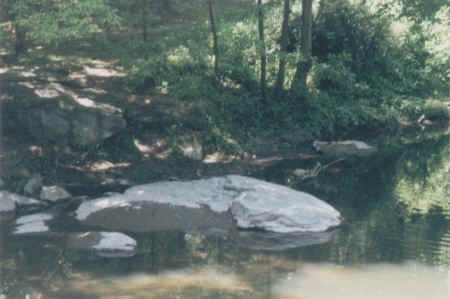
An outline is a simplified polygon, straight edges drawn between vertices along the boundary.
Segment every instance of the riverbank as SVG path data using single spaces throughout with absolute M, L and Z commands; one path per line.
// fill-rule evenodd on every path
M 1 106 L 3 133 L 1 140 L 1 177 L 11 191 L 22 193 L 25 185 L 33 176 L 41 175 L 44 185 L 60 185 L 76 194 L 120 190 L 130 185 L 166 180 L 185 180 L 230 174 L 255 175 L 278 161 L 294 159 L 322 159 L 312 145 L 313 140 L 334 140 L 359 139 L 380 146 L 387 133 L 393 137 L 401 135 L 401 131 L 416 131 L 419 137 L 436 127 L 445 127 L 449 124 L 443 109 L 445 103 L 431 107 L 418 119 L 399 119 L 388 128 L 375 123 L 372 127 L 352 127 L 332 135 L 328 131 L 321 134 L 307 129 L 315 124 L 305 123 L 277 128 L 268 121 L 253 129 L 234 122 L 225 115 L 213 117 L 225 113 L 214 99 L 202 98 L 192 102 L 178 99 L 167 91 L 155 90 L 142 94 L 133 93 L 125 84 L 128 74 L 109 61 L 67 54 L 63 56 L 50 54 L 44 49 L 36 49 L 17 62 L 3 63 L 0 67 L 0 79 L 2 83 Z M 108 117 L 111 110 L 119 117 L 100 121 L 108 121 L 107 129 L 97 124 L 98 116 Z M 3 48 L 3 61 L 9 53 Z M 93 119 L 84 117 L 93 113 Z M 93 139 L 89 145 L 84 139 Z M 66 123 L 64 119 L 75 118 Z

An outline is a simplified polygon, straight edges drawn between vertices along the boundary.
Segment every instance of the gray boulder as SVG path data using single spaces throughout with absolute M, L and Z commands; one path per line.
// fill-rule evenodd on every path
M 57 202 L 58 201 L 68 199 L 71 197 L 71 194 L 67 191 L 61 187 L 57 186 L 44 186 L 40 194 L 40 198 L 41 200 L 45 200 L 53 202 Z
M 320 232 L 339 225 L 341 221 L 340 213 L 326 203 L 306 193 L 298 191 L 282 186 L 243 176 L 231 175 L 222 177 L 183 182 L 162 182 L 132 187 L 127 190 L 122 194 L 105 197 L 82 203 L 76 211 L 76 218 L 84 224 L 119 230 L 138 231 L 167 230 L 201 231 L 208 230 L 232 230 L 235 226 L 247 229 L 260 229 L 280 233 L 313 232 Z
M 103 257 L 119 258 L 124 257 L 133 257 L 136 253 L 137 242 L 132 238 L 123 233 L 115 232 L 84 232 L 82 233 L 72 233 L 68 235 L 66 242 L 66 247 L 72 250 L 94 253 L 96 256 Z
M 226 187 L 236 192 L 235 199 L 231 203 L 231 212 L 239 228 L 248 228 L 263 229 L 268 231 L 284 233 L 303 232 L 320 232 L 339 225 L 341 221 L 341 217 L 338 211 L 326 203 L 309 194 L 291 189 L 283 186 L 260 181 L 255 179 L 236 176 L 229 176 L 230 183 Z
M 23 113 L 15 110 L 23 106 L 17 105 L 8 107 L 9 113 L 18 116 L 13 119 L 14 125 L 26 129 L 34 137 L 41 142 L 60 144 L 64 145 L 69 144 L 76 146 L 86 146 L 98 144 L 110 137 L 126 128 L 126 122 L 120 109 L 107 104 L 103 104 L 86 98 L 81 98 L 74 93 L 57 84 L 53 87 L 50 83 L 49 88 L 58 94 L 53 98 L 44 100 L 40 97 L 27 104 L 27 113 Z
M 27 126 L 32 135 L 37 139 L 52 142 L 62 143 L 80 146 L 92 145 L 100 143 L 126 127 L 126 123 L 121 115 L 100 110 L 84 108 L 68 109 L 63 109 L 53 105 L 46 107 L 37 107 L 29 111 L 27 121 L 26 119 Z
M 71 136 L 70 143 L 73 145 L 90 145 L 97 144 L 122 130 L 126 127 L 126 123 L 122 116 L 118 114 L 110 113 L 106 111 L 98 110 L 97 111 L 91 110 L 79 109 L 71 113 L 70 121 L 71 123 Z

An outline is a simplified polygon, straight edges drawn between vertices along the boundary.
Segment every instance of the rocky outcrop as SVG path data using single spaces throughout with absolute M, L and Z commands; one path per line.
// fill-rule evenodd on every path
M 120 109 L 112 105 L 100 102 L 96 99 L 80 97 L 84 94 L 79 91 L 75 92 L 57 82 L 50 82 L 44 83 L 36 79 L 32 84 L 25 84 L 20 92 L 14 93 L 14 98 L 4 105 L 4 114 L 8 114 L 8 119 L 6 129 L 15 129 L 19 128 L 26 131 L 42 144 L 44 143 L 83 146 L 95 145 L 110 137 L 126 128 L 126 122 Z M 30 86 L 34 88 L 25 88 Z
M 62 144 L 69 144 L 77 146 L 84 146 L 97 144 L 117 133 L 126 127 L 126 123 L 120 113 L 106 109 L 89 108 L 76 105 L 71 107 L 64 106 L 64 104 L 60 105 L 56 102 L 52 102 L 44 104 L 36 105 L 28 110 L 27 114 L 21 116 L 19 119 L 37 140 Z
M 105 197 L 82 203 L 76 211 L 76 218 L 85 225 L 97 226 L 109 229 L 128 231 L 178 230 L 188 231 L 221 230 L 231 230 L 236 224 L 238 228 L 251 229 L 257 229 L 280 233 L 317 232 L 325 231 L 340 224 L 341 220 L 340 213 L 326 203 L 309 194 L 278 185 L 247 177 L 232 175 L 228 176 L 184 182 L 163 182 L 131 187 L 122 194 Z

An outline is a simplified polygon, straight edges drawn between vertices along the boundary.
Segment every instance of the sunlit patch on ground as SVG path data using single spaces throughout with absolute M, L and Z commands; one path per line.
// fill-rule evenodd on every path
M 297 271 L 275 285 L 273 292 L 277 299 L 355 299 L 380 299 L 445 299 L 450 298 L 450 268 L 446 267 L 439 269 L 415 263 L 397 264 L 378 264 L 356 267 L 350 267 L 328 264 L 306 264 Z
M 126 75 L 125 73 L 114 70 L 106 63 L 101 61 L 95 60 L 92 62 L 95 63 L 95 67 L 91 67 L 85 66 L 83 67 L 86 74 L 90 76 L 103 77 L 121 77 Z
M 164 139 L 160 138 L 152 138 L 150 137 L 152 136 L 148 137 L 146 141 L 141 140 L 137 139 L 134 140 L 134 144 L 139 151 L 143 154 L 145 158 L 149 158 L 149 157 L 153 156 L 160 159 L 164 159 L 168 157 L 169 156 L 171 152 L 167 147 L 167 143 Z
M 130 163 L 113 163 L 109 161 L 98 161 L 89 165 L 89 170 L 93 172 L 111 170 L 109 169 L 117 168 L 121 168 L 130 166 Z
M 119 298 L 121 299 L 130 298 L 197 298 L 201 295 L 211 294 L 212 296 L 216 292 L 234 294 L 232 293 L 251 292 L 251 288 L 239 277 L 235 274 L 223 272 L 213 267 L 206 267 L 196 270 L 186 270 L 165 272 L 159 275 L 151 274 L 137 274 L 128 276 L 113 277 L 71 281 L 65 290 L 71 294 L 77 294 L 80 296 L 92 296 L 96 298 Z
M 218 152 L 214 152 L 214 153 L 204 156 L 206 157 L 202 160 L 205 164 L 224 163 L 230 163 L 237 159 L 235 158 L 237 157 L 230 155 L 226 155 L 222 153 Z

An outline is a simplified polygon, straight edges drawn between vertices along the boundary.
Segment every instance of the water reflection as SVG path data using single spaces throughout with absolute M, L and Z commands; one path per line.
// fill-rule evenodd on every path
M 59 295 L 65 298 L 119 298 L 123 299 L 128 298 L 168 298 L 212 298 L 216 296 L 223 296 L 230 294 L 245 296 L 244 294 L 249 292 L 251 287 L 235 273 L 231 273 L 216 267 L 207 266 L 202 268 L 172 271 L 168 271 L 158 274 L 135 274 L 127 276 L 108 277 L 104 278 L 81 279 L 70 282 Z
M 423 148 L 407 148 L 400 157 L 397 163 L 396 172 L 394 183 L 394 193 L 398 199 L 408 211 L 409 214 L 416 214 L 441 213 L 450 219 L 450 148 L 448 143 L 448 139 L 444 138 L 434 144 L 427 143 L 419 146 Z
M 415 263 L 397 264 L 378 264 L 355 267 L 347 267 L 330 264 L 305 264 L 299 270 L 277 283 L 273 289 L 274 298 L 283 299 L 358 299 L 362 298 L 367 299 L 421 299 L 425 298 L 434 299 L 445 299 L 450 297 L 450 267 L 436 268 Z

